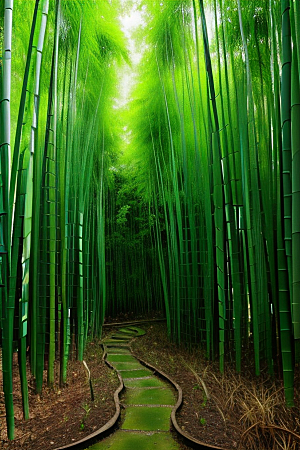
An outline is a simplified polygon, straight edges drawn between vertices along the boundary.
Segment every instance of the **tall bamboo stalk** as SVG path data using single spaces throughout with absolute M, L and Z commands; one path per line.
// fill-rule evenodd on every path
M 6 1 L 4 7 L 4 17 L 3 24 L 4 30 L 3 53 L 3 67 L 1 71 L 1 129 L 0 133 L 1 139 L 0 145 L 1 157 L 1 196 L 2 210 L 0 227 L 1 227 L 1 294 L 1 314 L 3 359 L 2 365 L 3 375 L 3 388 L 5 399 L 7 430 L 9 439 L 14 439 L 14 414 L 12 394 L 13 390 L 12 383 L 12 325 L 13 314 L 9 308 L 8 297 L 10 266 L 10 216 L 9 199 L 10 177 L 10 145 L 11 123 L 10 103 L 11 99 L 11 61 L 12 39 L 12 25 L 13 1 Z

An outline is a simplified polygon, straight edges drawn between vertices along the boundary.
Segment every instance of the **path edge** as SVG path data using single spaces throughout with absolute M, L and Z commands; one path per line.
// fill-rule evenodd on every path
M 80 450 L 85 448 L 91 445 L 95 442 L 103 438 L 108 436 L 113 430 L 120 416 L 121 412 L 121 408 L 120 404 L 119 395 L 124 389 L 124 383 L 122 378 L 117 371 L 117 375 L 120 383 L 118 388 L 114 393 L 114 399 L 116 410 L 114 416 L 104 425 L 99 429 L 83 438 L 80 440 L 67 445 L 55 448 L 54 450 L 65 450 L 69 449 L 76 450 Z M 115 370 L 113 366 L 106 360 L 107 353 L 105 349 L 102 359 L 111 368 L 109 369 Z
M 182 405 L 183 399 L 182 389 L 178 383 L 176 382 L 166 374 L 151 364 L 145 361 L 135 354 L 131 347 L 129 346 L 131 353 L 141 364 L 155 372 L 160 377 L 168 381 L 175 389 L 177 391 L 178 397 L 177 401 L 171 412 L 171 421 L 174 429 L 191 448 L 202 450 L 210 449 L 219 450 L 226 450 L 225 448 L 205 443 L 194 438 L 194 437 L 183 431 L 177 422 L 176 414 Z M 65 450 L 69 449 L 76 450 L 81 450 L 91 445 L 95 442 L 102 439 L 111 433 L 119 418 L 121 413 L 121 409 L 119 395 L 124 389 L 124 383 L 121 376 L 117 371 L 117 374 L 120 384 L 114 394 L 114 400 L 116 408 L 116 411 L 113 417 L 103 426 L 92 434 L 88 435 L 80 440 L 67 445 L 55 448 L 54 450 Z M 104 346 L 104 353 L 102 358 L 107 365 L 113 370 L 115 370 L 113 366 L 106 360 L 107 352 Z
M 178 394 L 178 398 L 176 403 L 172 410 L 171 415 L 171 421 L 173 426 L 176 431 L 183 439 L 187 444 L 193 448 L 201 450 L 211 449 L 220 450 L 227 450 L 223 447 L 215 446 L 198 440 L 194 438 L 194 437 L 183 431 L 177 422 L 176 415 L 177 412 L 180 408 L 182 406 L 183 398 L 182 390 L 179 384 L 172 379 L 166 374 L 151 364 L 145 361 L 135 354 L 131 348 L 131 353 L 136 359 L 140 361 L 140 363 L 146 367 L 151 369 L 157 373 L 160 377 L 165 379 L 174 386 Z

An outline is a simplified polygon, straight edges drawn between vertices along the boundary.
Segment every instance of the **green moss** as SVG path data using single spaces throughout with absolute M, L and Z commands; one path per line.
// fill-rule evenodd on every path
M 144 389 L 130 390 L 126 392 L 125 399 L 125 404 L 132 405 L 174 405 L 175 403 L 174 395 L 170 389 L 161 389 Z
M 150 433 L 125 432 L 119 431 L 121 432 L 116 433 L 104 441 L 100 442 L 89 448 L 89 450 L 105 450 L 109 449 L 118 450 L 151 450 L 155 449 L 164 450 L 175 450 L 179 449 L 179 445 L 169 434 L 165 433 Z
M 116 370 L 120 370 L 121 371 L 126 370 L 126 371 L 130 370 L 143 369 L 143 367 L 140 363 L 135 360 L 136 361 L 130 362 L 112 362 L 112 364 Z
M 113 363 L 114 362 L 137 362 L 137 361 L 133 356 L 129 354 L 127 355 L 109 354 L 108 353 L 107 360 Z
M 126 388 L 137 388 L 156 387 L 165 387 L 168 385 L 159 379 L 154 377 L 146 377 L 148 378 L 136 379 L 130 380 L 132 379 L 125 380 L 124 385 L 125 383 Z
M 169 431 L 170 427 L 170 417 L 172 408 L 168 407 L 155 407 L 137 406 L 126 408 L 125 413 L 125 419 L 123 424 L 121 428 L 131 430 L 156 431 Z
M 131 353 L 129 348 L 125 346 L 119 347 L 113 347 L 107 346 L 106 349 L 107 353 L 110 354 L 114 354 L 118 355 L 122 354 L 126 354 L 130 355 Z
M 125 370 L 120 373 L 123 379 L 130 378 L 139 378 L 148 376 L 152 375 L 152 372 L 150 370 L 146 369 L 142 369 L 140 370 Z

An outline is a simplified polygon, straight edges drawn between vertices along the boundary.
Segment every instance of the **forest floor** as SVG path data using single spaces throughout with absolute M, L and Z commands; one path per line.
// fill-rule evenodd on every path
M 138 325 L 147 331 L 145 335 L 135 339 L 131 345 L 135 354 L 164 372 L 180 385 L 183 391 L 183 405 L 177 415 L 177 421 L 183 430 L 198 440 L 227 449 L 300 450 L 300 373 L 297 367 L 295 390 L 295 408 L 286 409 L 284 405 L 284 395 L 281 381 L 264 374 L 256 378 L 251 367 L 247 367 L 246 360 L 243 365 L 244 375 L 237 375 L 228 362 L 225 374 L 220 374 L 217 363 L 207 361 L 198 347 L 187 350 L 184 346 L 177 346 L 168 340 L 165 321 Z M 87 343 L 84 358 L 91 372 L 95 399 L 93 403 L 90 399 L 90 390 L 86 371 L 82 363 L 70 360 L 68 366 L 68 384 L 60 389 L 58 382 L 58 366 L 55 386 L 52 389 L 45 387 L 41 396 L 35 395 L 34 380 L 28 373 L 29 387 L 30 419 L 23 422 L 20 390 L 16 359 L 14 363 L 14 391 L 16 436 L 14 441 L 8 442 L 6 434 L 4 400 L 0 396 L 0 448 L 11 450 L 49 450 L 78 440 L 100 428 L 114 415 L 115 409 L 113 394 L 119 385 L 116 373 L 108 368 L 102 360 L 103 351 L 100 343 L 95 341 Z M 105 328 L 104 333 L 109 334 L 112 330 Z M 127 320 L 132 318 L 127 316 L 120 319 Z M 0 385 L 2 385 L 2 374 L 0 374 Z M 188 448 L 181 444 L 183 449 Z
M 53 388 L 48 388 L 46 370 L 44 374 L 44 385 L 41 397 L 35 393 L 35 382 L 28 369 L 27 373 L 29 388 L 29 399 L 30 419 L 24 422 L 23 417 L 17 359 L 14 360 L 14 394 L 15 416 L 15 438 L 12 442 L 7 440 L 5 417 L 4 400 L 2 394 L 0 398 L 0 449 L 19 450 L 50 450 L 79 440 L 103 426 L 114 415 L 115 409 L 113 394 L 119 385 L 119 381 L 115 373 L 108 368 L 106 364 L 102 361 L 103 351 L 99 342 L 91 342 L 86 345 L 84 358 L 91 372 L 95 400 L 92 403 L 87 373 L 82 362 L 71 359 L 68 363 L 68 376 L 66 386 L 60 388 L 59 383 L 59 365 L 55 366 L 56 378 Z M 0 378 L 0 386 L 2 386 L 2 372 Z

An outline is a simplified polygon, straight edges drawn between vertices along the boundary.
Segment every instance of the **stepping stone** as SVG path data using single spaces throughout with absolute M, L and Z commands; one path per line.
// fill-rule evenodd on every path
M 136 333 L 138 333 L 135 335 L 140 336 L 145 335 L 146 333 L 146 331 L 138 327 L 134 326 L 129 326 L 131 327 L 127 327 L 132 330 Z
M 126 347 L 115 347 L 107 346 L 106 348 L 106 352 L 109 354 L 114 354 L 118 355 L 125 354 L 131 355 L 130 349 Z
M 131 406 L 126 408 L 125 409 L 125 419 L 120 429 L 129 430 L 158 431 L 170 431 L 170 419 L 172 408 L 170 407 L 163 407 Z
M 112 364 L 116 370 L 121 371 L 125 370 L 128 371 L 128 370 L 143 369 L 143 367 L 138 361 L 130 362 L 112 362 L 109 360 Z M 123 376 L 122 373 L 121 375 Z
M 135 331 L 135 330 L 128 327 L 129 328 L 121 328 L 117 330 L 120 332 L 129 334 L 133 336 L 137 335 L 137 331 Z
M 128 347 L 128 342 L 129 342 L 126 338 L 126 340 L 117 339 L 119 340 L 115 339 L 111 339 L 113 338 L 109 339 L 108 339 L 102 342 L 106 345 L 109 344 L 117 345 L 115 344 L 117 344 L 121 346 L 123 344 Z
M 119 332 L 131 334 L 133 337 L 136 336 L 141 336 L 145 334 L 146 332 L 142 329 L 137 327 L 131 326 L 130 327 L 122 328 L 121 328 L 118 330 Z
M 179 450 L 179 445 L 169 434 L 165 433 L 143 433 L 133 432 L 121 431 L 116 433 L 103 441 L 96 444 L 89 448 L 89 450 L 109 450 L 107 449 L 116 450 L 155 450 L 153 449 L 162 450 Z
M 122 413 L 123 423 L 118 431 L 109 437 L 92 446 L 87 450 L 154 450 L 180 450 L 180 445 L 174 440 L 170 430 L 170 418 L 175 399 L 173 392 L 166 383 L 154 376 L 153 371 L 146 368 L 131 354 L 131 350 L 128 344 L 134 337 L 145 334 L 144 330 L 137 327 L 125 327 L 101 342 L 107 354 L 107 362 L 117 370 L 127 389 L 123 397 L 125 408 Z
M 138 370 L 125 370 L 120 372 L 120 376 L 121 375 L 123 379 L 130 378 L 140 378 L 152 375 L 152 373 L 150 370 L 146 369 L 142 369 Z
M 111 362 L 137 362 L 136 358 L 135 358 L 131 355 L 130 354 L 126 355 L 111 354 L 111 353 L 109 350 L 108 353 L 107 360 Z
M 125 398 L 124 403 L 127 405 L 175 405 L 175 399 L 171 389 L 160 389 L 154 388 L 156 389 L 144 389 L 130 390 L 125 394 Z
M 129 379 L 125 380 L 124 383 L 126 388 L 134 389 L 137 388 L 151 388 L 160 387 L 164 388 L 168 387 L 166 383 L 159 379 L 154 377 L 146 377 L 148 378 Z M 123 377 L 123 372 L 122 375 Z
M 112 334 L 112 339 L 117 339 L 128 340 L 128 341 L 132 340 L 132 336 L 127 336 L 129 335 L 121 333 L 117 333 L 113 335 Z

